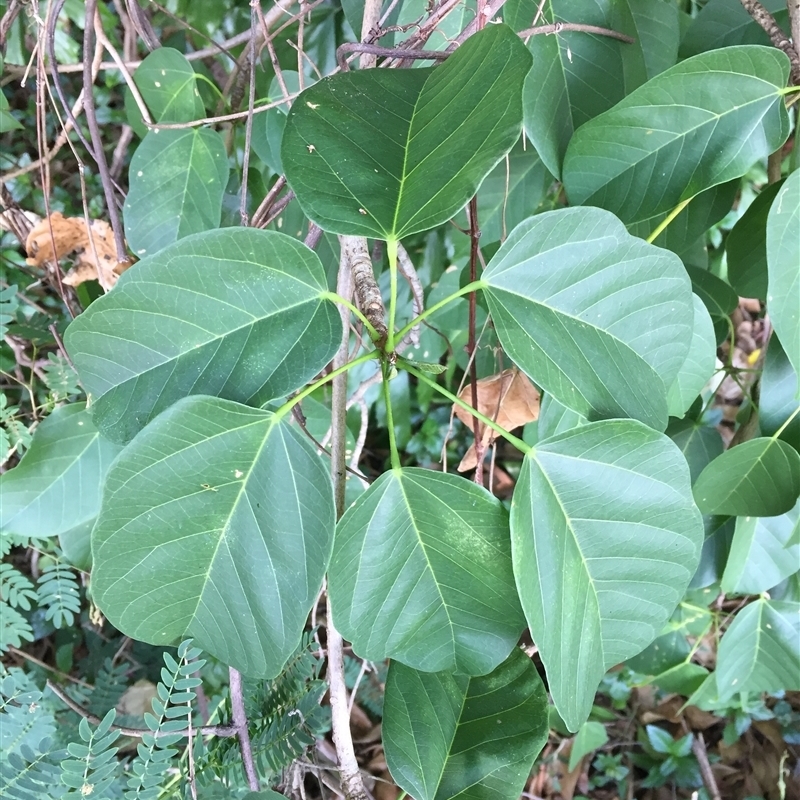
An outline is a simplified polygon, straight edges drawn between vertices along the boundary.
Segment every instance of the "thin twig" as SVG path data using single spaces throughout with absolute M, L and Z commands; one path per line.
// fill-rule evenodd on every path
M 243 157 L 240 204 L 240 217 L 242 226 L 246 227 L 250 224 L 247 210 L 249 166 L 253 124 L 253 114 L 255 99 L 256 77 L 256 27 L 257 15 L 256 8 L 260 8 L 260 0 L 251 0 L 251 29 L 253 33 L 249 51 L 249 77 L 248 112 L 245 127 L 245 141 Z
M 471 391 L 471 403 L 474 409 L 479 409 L 477 364 L 475 354 L 477 346 L 476 340 L 477 294 L 474 290 L 469 294 L 468 329 L 467 351 L 470 357 L 469 375 Z M 470 200 L 469 207 L 470 243 L 470 283 L 477 281 L 477 268 L 479 253 L 479 238 L 481 234 L 478 226 L 477 209 L 477 195 Z M 482 426 L 477 417 L 472 416 L 472 425 L 475 441 L 475 448 L 477 464 L 473 482 L 483 487 L 483 461 L 484 451 Z
M 635 42 L 635 39 L 625 34 L 609 29 L 602 27 L 577 23 L 555 23 L 548 25 L 543 25 L 520 31 L 518 35 L 522 38 L 530 37 L 534 35 L 551 34 L 556 34 L 564 32 L 580 32 L 589 33 L 616 39 L 623 42 L 631 44 Z
M 96 726 L 102 719 L 88 711 L 70 697 L 58 686 L 48 679 L 46 685 L 68 708 Z M 237 730 L 234 726 L 213 725 L 193 728 L 191 732 L 217 736 L 223 738 L 230 738 L 237 735 Z M 148 728 L 142 729 L 124 726 L 112 725 L 110 729 L 119 731 L 123 735 L 135 738 L 141 738 L 145 733 L 157 737 L 161 735 L 168 735 L 167 732 L 152 731 Z M 176 734 L 182 736 L 188 736 L 190 731 L 186 729 L 175 731 L 169 731 L 169 735 Z
M 251 742 L 248 727 L 248 722 L 244 705 L 241 676 L 238 670 L 229 667 L 231 704 L 234 727 L 238 738 L 249 789 L 256 792 L 260 789 L 258 776 L 253 758 Z
M 347 59 L 348 54 L 357 53 L 374 57 L 399 58 L 409 60 L 443 60 L 449 57 L 452 53 L 445 51 L 421 51 L 403 48 L 389 48 L 367 43 L 351 42 L 340 45 L 336 52 L 337 63 L 343 73 L 349 71 L 349 65 Z
M 397 252 L 397 266 L 400 273 L 408 283 L 411 290 L 412 298 L 412 310 L 415 316 L 419 316 L 424 311 L 424 295 L 423 288 L 418 276 L 415 268 L 407 252 L 401 243 L 398 243 Z M 419 346 L 419 325 L 416 325 L 409 333 L 409 339 L 414 346 Z
M 111 176 L 103 147 L 103 141 L 96 115 L 93 92 L 92 64 L 85 59 L 83 76 L 84 86 L 84 112 L 95 152 L 95 158 L 104 192 L 109 218 L 115 241 L 117 261 L 124 264 L 129 262 L 124 239 L 123 229 Z M 91 52 L 93 45 L 92 37 L 96 28 L 102 24 L 100 17 L 97 13 L 97 0 L 86 0 L 85 7 L 86 18 L 84 32 L 84 53 Z

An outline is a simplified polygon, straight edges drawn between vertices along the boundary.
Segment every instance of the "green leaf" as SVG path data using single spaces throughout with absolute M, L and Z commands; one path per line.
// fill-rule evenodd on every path
M 671 250 L 682 257 L 687 266 L 695 266 L 691 261 L 692 249 L 710 228 L 718 223 L 729 213 L 740 188 L 741 181 L 737 179 L 713 187 L 696 195 L 687 206 L 678 213 L 652 243 L 660 247 Z M 647 239 L 666 218 L 668 213 L 662 213 L 653 218 L 628 225 L 629 233 Z
M 546 395 L 542 398 L 538 422 L 538 435 L 540 439 L 545 439 L 588 423 L 586 418 L 557 401 L 550 395 Z
M 671 67 L 677 62 L 680 36 L 680 16 L 678 7 L 670 2 L 653 2 L 653 0 L 627 0 L 633 16 L 637 40 L 640 44 L 646 65 L 647 77 L 651 78 Z
M 684 455 L 689 466 L 691 479 L 693 483 L 709 463 L 722 454 L 723 450 L 723 442 L 719 431 L 715 428 L 690 419 L 671 420 L 666 433 L 678 447 Z
M 687 271 L 692 282 L 693 291 L 700 297 L 712 318 L 725 318 L 738 306 L 738 297 L 735 291 L 723 280 L 708 270 L 689 267 Z
M 783 426 L 800 405 L 800 383 L 796 372 L 790 363 L 777 336 L 773 334 L 769 342 L 762 375 L 759 410 L 759 423 L 763 434 L 771 436 L 782 428 L 780 437 L 800 452 L 800 414 L 796 414 L 788 425 Z
M 93 398 L 92 414 L 96 425 L 114 441 L 127 441 L 159 412 L 187 394 L 209 394 L 260 406 L 303 385 L 328 363 L 338 345 L 340 322 L 335 308 L 321 297 L 326 290 L 325 272 L 317 256 L 304 245 L 281 233 L 248 229 L 225 229 L 201 234 L 179 242 L 125 271 L 112 292 L 98 299 L 70 325 L 64 339 L 85 387 Z
M 505 25 L 492 25 L 471 37 L 440 67 L 403 70 L 368 70 L 331 76 L 310 87 L 295 101 L 285 127 L 281 155 L 287 178 L 305 214 L 322 228 L 336 233 L 395 239 L 435 227 L 453 216 L 474 194 L 483 179 L 518 140 L 521 127 L 521 83 L 530 66 L 530 56 L 516 35 Z
M 612 214 L 593 208 L 573 208 L 544 213 L 525 221 L 515 229 L 485 269 L 482 278 L 498 336 L 509 356 L 543 389 L 561 403 L 590 419 L 629 416 L 663 430 L 667 422 L 666 387 L 675 379 L 688 354 L 692 338 L 693 301 L 686 271 L 677 256 L 632 237 Z
M 766 235 L 768 214 L 773 201 L 784 182 L 779 182 L 766 187 L 755 199 L 736 223 L 728 235 L 725 245 L 729 282 L 739 296 L 757 298 L 766 302 L 767 290 L 767 254 Z
M 4 93 L 0 90 L 0 135 L 15 130 L 21 130 L 25 127 L 10 113 L 8 101 Z
M 282 104 L 268 110 L 254 118 L 252 137 L 252 148 L 256 155 L 278 175 L 283 174 L 283 170 L 280 154 L 282 138 L 288 112 L 292 101 L 287 101 Z M 283 70 L 282 74 L 285 86 L 290 94 L 297 94 L 300 90 L 299 73 L 292 70 Z M 268 98 L 272 103 L 284 98 L 283 91 L 276 77 L 270 85 Z
M 770 45 L 769 37 L 744 8 L 739 0 L 709 0 L 692 21 L 684 36 L 680 46 L 680 57 L 685 58 L 703 52 L 736 45 L 749 44 Z M 785 0 L 763 0 L 762 4 L 788 31 L 786 5 Z
M 694 486 L 694 497 L 702 513 L 738 516 L 774 516 L 788 512 L 794 506 L 800 492 L 800 454 L 783 441 L 767 438 L 756 438 L 738 445 L 728 450 L 708 465 L 699 476 Z
M 723 636 L 718 649 L 716 677 L 720 700 L 726 700 L 741 692 L 756 693 L 778 691 L 800 691 L 800 659 L 798 655 L 797 642 L 800 637 L 800 603 L 772 601 L 762 598 L 748 605 L 736 614 L 733 622 Z
M 673 417 L 683 417 L 694 401 L 714 374 L 716 367 L 716 337 L 713 323 L 704 303 L 697 295 L 693 295 L 694 316 L 692 337 L 688 354 L 678 374 L 668 389 L 667 396 L 668 414 Z
M 146 56 L 134 73 L 134 81 L 148 107 L 154 121 L 167 123 L 192 121 L 201 118 L 204 114 L 204 107 L 197 86 L 197 77 L 190 63 L 182 53 L 169 47 L 161 47 Z
M 800 374 L 800 271 L 798 265 L 798 232 L 800 228 L 800 170 L 795 170 L 785 181 L 770 208 L 767 225 L 767 247 L 768 283 L 767 308 L 776 333 L 780 338 L 785 352 L 796 373 Z
M 224 400 L 202 396 L 186 398 L 167 410 L 137 436 L 108 474 L 101 513 L 93 533 L 94 566 L 92 580 L 94 598 L 111 623 L 126 635 L 152 644 L 173 645 L 190 636 L 196 645 L 251 678 L 274 678 L 297 647 L 309 611 L 319 591 L 332 548 L 335 512 L 330 478 L 314 447 L 299 430 L 271 413 Z
M 788 77 L 789 63 L 787 57 L 774 47 L 741 46 L 701 54 L 676 65 L 633 92 L 610 110 L 582 126 L 571 140 L 566 154 L 562 179 L 572 205 L 596 205 L 614 212 L 626 223 L 647 219 L 669 210 L 706 189 L 744 175 L 755 162 L 780 148 L 789 134 L 789 121 L 781 93 Z
M 125 233 L 129 246 L 138 257 L 154 253 L 182 237 L 219 227 L 223 197 L 228 178 L 229 168 L 223 140 L 220 134 L 209 129 L 157 129 L 149 132 L 134 153 L 129 170 L 129 190 L 123 209 Z
M 47 538 L 63 534 L 78 526 L 92 522 L 99 510 L 103 482 L 110 465 L 121 448 L 100 436 L 84 403 L 75 403 L 54 410 L 37 428 L 30 447 L 17 466 L 0 476 L 0 533 L 35 538 Z
M 511 525 L 514 568 L 523 609 L 546 670 L 552 699 L 570 730 L 577 730 L 589 715 L 597 687 L 608 668 L 630 658 L 649 644 L 659 633 L 682 597 L 698 562 L 703 537 L 702 520 L 692 501 L 688 468 L 682 454 L 668 438 L 631 419 L 595 422 L 551 438 L 526 456 L 512 502 Z
M 720 581 L 726 566 L 731 543 L 733 538 L 736 518 L 728 516 L 703 516 L 705 535 L 699 564 L 690 584 L 690 589 L 704 589 Z
M 796 572 L 800 563 L 800 546 L 790 545 L 790 541 L 800 528 L 800 501 L 791 510 L 782 515 L 770 517 L 751 517 L 743 516 L 738 518 L 727 564 L 720 587 L 725 594 L 758 594 L 769 590 Z
M 499 501 L 482 488 L 459 476 L 415 468 L 387 471 L 360 496 L 339 522 L 329 574 L 329 596 L 335 624 L 361 657 L 375 661 L 391 658 L 424 671 L 450 670 L 470 674 L 486 674 L 499 664 L 513 648 L 524 625 L 512 571 L 507 513 Z
M 266 789 L 258 792 L 249 792 L 244 796 L 242 800 L 285 800 L 285 796 L 270 789 Z
M 600 722 L 592 721 L 586 721 L 580 728 L 573 741 L 569 759 L 568 770 L 572 773 L 579 764 L 585 755 L 593 752 L 605 744 L 609 740 L 604 726 Z
M 414 670 L 397 662 L 392 662 L 387 676 L 384 709 L 383 733 L 387 764 L 396 783 L 418 800 L 448 800 L 455 797 L 477 800 L 516 800 L 523 790 L 536 757 L 546 742 L 548 733 L 548 709 L 545 689 L 530 659 L 515 647 L 509 657 L 488 675 L 472 678 L 447 672 L 427 673 Z
M 559 178 L 567 145 L 577 129 L 587 121 L 610 108 L 647 80 L 647 71 L 633 16 L 627 2 L 599 3 L 594 0 L 547 0 L 542 8 L 542 24 L 578 22 L 615 30 L 638 38 L 633 46 L 608 37 L 565 30 L 554 35 L 533 35 L 528 43 L 534 64 L 525 81 L 523 92 L 524 119 L 526 132 L 549 171 Z

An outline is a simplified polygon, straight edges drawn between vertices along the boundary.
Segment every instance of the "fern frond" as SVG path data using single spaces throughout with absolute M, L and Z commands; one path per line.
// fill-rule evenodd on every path
M 115 709 L 110 709 L 94 731 L 84 717 L 79 725 L 79 734 L 84 743 L 70 743 L 67 747 L 67 752 L 73 758 L 66 758 L 61 763 L 60 780 L 71 790 L 64 796 L 64 800 L 81 800 L 88 797 L 102 798 L 114 782 L 120 764 L 115 757 L 119 748 L 111 746 L 119 736 L 119 731 L 110 731 L 116 715 Z
M 54 626 L 58 629 L 66 627 L 70 627 L 74 624 L 75 616 L 80 614 L 80 602 L 79 585 L 74 573 L 65 563 L 57 562 L 46 566 L 38 580 L 38 588 L 39 606 L 46 609 L 45 620 L 52 620 Z
M 12 753 L 21 754 L 23 747 L 33 752 L 43 740 L 52 738 L 56 730 L 55 719 L 45 708 L 42 703 L 42 694 L 27 676 L 17 669 L 7 671 L 0 682 L 0 693 L 2 700 L 0 707 L 0 750 L 6 755 Z
M 31 581 L 10 563 L 0 563 L 0 598 L 12 606 L 27 610 L 31 610 L 31 600 L 36 601 L 38 595 Z
M 21 647 L 23 641 L 33 641 L 33 632 L 28 620 L 24 617 L 14 608 L 5 601 L 0 601 L 0 653 L 6 652 L 10 646 Z
M 197 660 L 202 651 L 191 647 L 191 641 L 185 641 L 178 647 L 178 662 L 168 652 L 164 653 L 165 666 L 161 671 L 162 680 L 157 686 L 157 696 L 152 703 L 155 714 L 145 713 L 144 720 L 151 733 L 143 734 L 141 743 L 137 747 L 137 756 L 131 764 L 132 775 L 128 782 L 128 789 L 125 794 L 126 800 L 155 800 L 171 766 L 171 762 L 178 752 L 174 745 L 182 738 L 182 734 L 174 733 L 185 728 L 187 718 L 191 713 L 191 704 L 196 696 L 194 689 L 201 683 L 200 679 L 192 677 L 192 673 L 200 669 L 205 662 Z
M 2 779 L 2 796 L 11 800 L 56 800 L 64 796 L 64 790 L 59 781 L 60 772 L 59 761 L 65 756 L 63 751 L 51 752 L 52 740 L 45 737 L 35 749 L 23 744 L 19 752 L 5 753 L 5 758 L 0 761 L 0 779 Z
M 48 362 L 43 368 L 44 376 L 44 381 L 51 393 L 53 403 L 61 402 L 80 392 L 80 388 L 78 384 L 78 376 L 75 370 L 63 356 L 59 354 L 49 353 Z

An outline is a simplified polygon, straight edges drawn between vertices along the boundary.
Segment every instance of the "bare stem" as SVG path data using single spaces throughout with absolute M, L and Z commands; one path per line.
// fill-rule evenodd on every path
M 757 24 L 766 32 L 774 46 L 784 52 L 789 58 L 791 65 L 791 79 L 794 84 L 800 84 L 800 57 L 798 57 L 798 44 L 797 40 L 793 43 L 791 39 L 787 36 L 777 23 L 771 13 L 757 0 L 740 0 L 744 8 Z M 787 4 L 789 9 L 792 31 L 793 35 L 800 26 L 798 4 L 796 0 L 791 0 Z
M 556 23 L 548 25 L 543 25 L 520 31 L 518 35 L 523 38 L 535 35 L 550 34 L 557 34 L 563 32 L 581 32 L 599 35 L 616 39 L 623 42 L 631 44 L 635 42 L 635 39 L 622 33 L 609 29 L 598 26 L 575 23 Z
M 234 726 L 238 738 L 249 789 L 256 792 L 260 789 L 258 777 L 254 762 L 242 689 L 241 675 L 237 669 L 229 667 L 231 704 Z

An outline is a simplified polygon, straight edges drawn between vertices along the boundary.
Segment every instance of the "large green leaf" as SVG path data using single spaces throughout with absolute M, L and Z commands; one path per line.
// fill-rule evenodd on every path
M 509 657 L 488 675 L 472 678 L 447 672 L 427 673 L 417 671 L 393 661 L 387 676 L 384 706 L 383 736 L 387 763 L 395 782 L 417 800 L 449 800 L 453 798 L 476 800 L 516 800 L 524 788 L 535 758 L 547 740 L 548 730 L 547 696 L 541 680 L 529 658 L 516 647 Z
M 685 33 L 680 46 L 680 57 L 685 58 L 703 52 L 736 45 L 749 44 L 770 45 L 769 37 L 744 8 L 740 0 L 709 0 L 692 21 Z M 762 4 L 788 31 L 786 4 L 785 0 L 762 0 Z
M 149 132 L 134 153 L 129 170 L 129 190 L 123 209 L 125 233 L 129 246 L 138 257 L 151 254 L 188 235 L 216 228 L 220 225 L 223 196 L 229 173 L 229 167 L 223 140 L 220 134 L 209 129 L 156 129 Z
M 638 42 L 632 46 L 611 38 L 579 32 L 562 31 L 554 35 L 538 35 L 531 37 L 528 45 L 534 64 L 525 81 L 523 92 L 525 129 L 548 170 L 559 178 L 567 145 L 578 127 L 610 108 L 647 80 L 647 70 L 633 15 L 627 1 L 610 3 L 593 0 L 548 0 L 544 3 L 541 24 L 578 22 L 612 29 L 636 38 Z M 530 19 L 535 15 L 537 3 L 532 3 Z
M 324 229 L 338 233 L 394 239 L 431 228 L 451 218 L 475 193 L 480 183 L 517 140 L 522 126 L 521 85 L 531 60 L 524 46 L 506 25 L 489 26 L 469 39 L 441 67 L 404 70 L 368 70 L 331 76 L 305 91 L 294 103 L 284 130 L 281 158 L 289 182 L 307 216 Z
M 762 434 L 770 436 L 780 431 L 780 437 L 800 452 L 800 414 L 797 410 L 800 406 L 800 384 L 797 373 L 790 363 L 777 337 L 773 334 L 769 342 L 762 375 L 759 410 L 759 422 Z M 784 424 L 794 415 L 789 425 Z
M 545 439 L 585 424 L 589 421 L 583 416 L 565 406 L 550 395 L 546 394 L 541 401 L 537 432 L 539 439 Z
M 186 122 L 201 118 L 204 113 L 204 108 L 197 86 L 197 76 L 191 64 L 182 53 L 172 48 L 162 47 L 150 53 L 141 63 L 134 73 L 134 81 L 156 122 Z
M 781 91 L 788 77 L 789 61 L 782 52 L 772 47 L 740 46 L 704 53 L 676 65 L 633 92 L 610 110 L 582 126 L 571 140 L 565 158 L 562 179 L 571 204 L 596 205 L 614 212 L 627 224 L 655 216 L 709 188 L 744 175 L 755 162 L 780 148 L 789 134 L 789 122 Z
M 782 185 L 782 181 L 766 187 L 755 199 L 730 231 L 725 243 L 728 281 L 739 296 L 757 298 L 766 302 L 767 290 L 767 254 L 766 237 L 768 215 L 773 201 Z
M 514 569 L 523 609 L 548 674 L 549 688 L 557 708 L 570 730 L 577 730 L 588 715 L 599 683 L 608 668 L 637 654 L 656 637 L 679 602 L 698 563 L 703 536 L 702 520 L 692 500 L 688 467 L 678 448 L 665 436 L 633 420 L 614 420 L 591 423 L 542 442 L 525 458 L 512 502 L 511 525 Z
M 667 422 L 666 387 L 674 381 L 691 348 L 694 311 L 690 282 L 678 257 L 629 235 L 617 218 L 601 209 L 574 208 L 544 213 L 522 223 L 515 229 L 485 269 L 482 278 L 498 336 L 510 357 L 540 386 L 562 404 L 591 419 L 624 416 L 634 417 L 663 430 Z
M 716 371 L 716 337 L 713 323 L 704 303 L 698 296 L 694 294 L 693 299 L 694 314 L 693 331 L 689 351 L 681 368 L 667 392 L 667 405 L 670 416 L 683 417 L 703 388 Z
M 797 643 L 800 638 L 800 603 L 773 601 L 761 598 L 740 610 L 723 636 L 718 649 L 716 677 L 720 700 L 725 700 L 741 692 L 749 692 L 757 695 L 763 692 L 800 690 L 800 658 Z
M 361 657 L 376 661 L 389 657 L 424 671 L 450 670 L 470 674 L 486 674 L 504 660 L 517 641 L 524 624 L 512 572 L 507 512 L 499 501 L 482 488 L 459 476 L 414 468 L 385 472 L 356 502 L 339 521 L 329 575 L 329 595 L 335 624 Z
M 800 527 L 800 501 L 788 513 L 772 517 L 738 517 L 735 532 L 720 590 L 728 594 L 759 594 L 769 590 L 797 571 L 800 564 L 800 545 L 790 545 L 790 541 Z
M 134 266 L 123 274 L 114 290 L 96 301 L 68 327 L 65 341 L 86 389 L 93 396 L 93 418 L 102 432 L 117 441 L 127 441 L 159 412 L 187 394 L 210 394 L 259 405 L 302 386 L 327 364 L 338 345 L 340 322 L 333 305 L 321 298 L 326 289 L 324 270 L 317 256 L 304 245 L 280 233 L 247 229 L 225 229 L 202 234 L 179 242 Z
M 704 514 L 719 514 L 737 516 L 774 516 L 788 512 L 795 504 L 800 494 L 800 454 L 781 439 L 756 438 L 738 445 L 728 450 L 709 464 L 700 475 L 694 485 L 694 495 L 698 506 Z
M 93 532 L 93 596 L 113 625 L 129 636 L 152 644 L 169 645 L 190 637 L 206 651 L 252 678 L 274 678 L 298 645 L 309 611 L 319 590 L 332 548 L 335 515 L 331 479 L 315 448 L 298 429 L 270 413 L 216 398 L 199 396 L 179 401 L 141 432 L 125 450 L 108 475 L 100 516 Z
M 0 475 L 0 533 L 35 538 L 47 538 L 63 534 L 94 519 L 99 510 L 103 483 L 110 464 L 121 448 L 100 436 L 84 403 L 76 403 L 54 410 L 37 428 L 30 447 L 16 467 Z
M 786 354 L 795 371 L 800 375 L 800 249 L 798 245 L 798 232 L 800 228 L 800 170 L 795 170 L 785 181 L 770 208 L 767 224 L 767 248 L 768 282 L 767 307 L 772 322 Z

